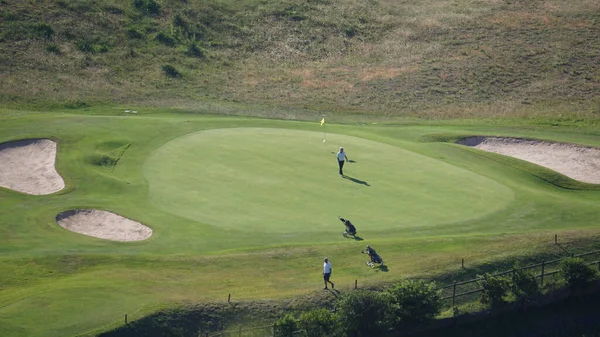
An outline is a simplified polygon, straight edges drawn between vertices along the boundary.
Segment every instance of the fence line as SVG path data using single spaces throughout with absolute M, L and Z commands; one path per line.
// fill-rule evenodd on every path
M 462 297 L 475 294 L 483 291 L 483 288 L 478 288 L 459 293 L 456 292 L 458 286 L 463 286 L 475 283 L 483 279 L 482 276 L 474 279 L 458 282 L 454 282 L 450 285 L 437 288 L 442 291 L 449 289 L 452 289 L 452 295 L 442 297 L 442 300 L 451 300 L 451 306 L 455 307 L 456 299 Z M 544 285 L 544 277 L 555 275 L 559 273 L 559 270 L 547 271 L 546 268 L 548 265 L 557 264 L 566 258 L 560 258 L 548 261 L 543 261 L 540 263 L 519 268 L 519 270 L 527 270 L 541 267 L 541 273 L 533 276 L 537 279 L 540 279 L 540 284 Z M 570 258 L 578 258 L 592 255 L 600 253 L 600 250 L 596 250 L 576 255 L 571 254 Z M 507 275 L 516 271 L 516 269 L 512 269 L 507 271 L 490 274 L 495 277 Z M 600 270 L 600 260 L 586 263 L 589 265 L 598 265 L 598 270 Z

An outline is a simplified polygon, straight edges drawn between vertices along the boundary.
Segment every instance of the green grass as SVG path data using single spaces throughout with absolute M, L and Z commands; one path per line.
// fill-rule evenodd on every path
M 15 107 L 26 104 L 47 108 L 48 104 L 66 107 L 77 101 L 90 105 L 103 103 L 185 108 L 196 111 L 236 103 L 246 107 L 245 115 L 273 116 L 269 110 L 251 108 L 257 106 L 297 109 L 294 118 L 311 119 L 310 112 L 333 112 L 383 118 L 414 116 L 430 118 L 511 117 L 559 117 L 571 120 L 598 121 L 600 70 L 597 56 L 600 52 L 600 8 L 597 1 L 579 0 L 566 4 L 555 0 L 505 2 L 488 0 L 398 1 L 305 0 L 299 1 L 214 0 L 201 2 L 161 1 L 158 7 L 149 2 L 118 1 L 62 0 L 41 5 L 30 1 L 5 0 L 1 9 L 0 32 L 0 63 L 4 84 L 0 89 L 2 101 Z
M 336 288 L 346 291 L 358 280 L 360 286 L 378 286 L 406 277 L 445 279 L 458 276 L 462 257 L 471 266 L 538 254 L 566 254 L 552 243 L 556 233 L 570 252 L 588 249 L 599 235 L 597 225 L 599 193 L 588 183 L 567 189 L 544 177 L 553 174 L 546 169 L 449 143 L 432 140 L 459 135 L 505 135 L 600 145 L 598 129 L 495 122 L 460 121 L 393 124 L 327 124 L 327 143 L 322 143 L 323 130 L 317 123 L 204 115 L 135 107 L 136 115 L 114 106 L 43 112 L 20 110 L 1 110 L 0 142 L 29 138 L 52 138 L 58 142 L 57 170 L 66 179 L 67 189 L 49 196 L 31 196 L 0 189 L 0 336 L 43 336 L 93 334 L 121 325 L 125 313 L 131 321 L 163 308 L 190 302 L 225 301 L 231 292 L 233 300 L 282 300 L 310 294 L 322 287 L 320 278 L 322 257 L 327 255 L 334 264 Z M 54 217 L 63 210 L 91 207 L 111 211 L 149 225 L 155 233 L 149 240 L 130 243 L 109 242 L 69 232 L 57 225 Z M 387 273 L 365 267 L 365 256 L 359 253 L 367 243 L 377 248 L 390 268 Z M 339 178 L 333 153 L 342 144 L 356 163 L 348 163 L 345 172 L 356 180 Z M 343 239 L 338 215 L 346 216 L 356 223 L 362 241 Z

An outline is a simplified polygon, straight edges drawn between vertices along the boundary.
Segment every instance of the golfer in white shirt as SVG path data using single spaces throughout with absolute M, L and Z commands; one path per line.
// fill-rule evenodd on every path
M 339 166 L 339 173 L 342 177 L 344 175 L 343 172 L 343 168 L 345 161 L 349 160 L 348 159 L 345 152 L 343 147 L 340 147 L 339 151 L 337 154 L 337 158 Z
M 328 281 L 331 285 L 332 290 L 334 287 L 334 282 L 333 284 L 330 280 L 332 269 L 331 263 L 329 262 L 327 256 L 325 259 L 324 257 L 323 274 L 324 282 L 325 286 L 324 289 L 328 289 L 327 285 Z

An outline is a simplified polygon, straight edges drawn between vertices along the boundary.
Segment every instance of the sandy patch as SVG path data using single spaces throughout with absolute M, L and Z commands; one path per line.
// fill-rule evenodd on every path
M 60 226 L 74 232 L 103 239 L 117 241 L 138 241 L 148 239 L 152 234 L 152 229 L 140 223 L 126 218 L 111 212 L 98 210 L 70 210 L 61 213 L 56 216 L 56 220 Z
M 600 149 L 571 144 L 512 138 L 490 137 L 470 137 L 456 143 L 516 158 L 549 168 L 573 179 L 588 183 L 600 184 Z
M 54 141 L 47 139 L 30 139 L 28 140 L 13 141 L 0 144 L 0 186 L 24 193 L 35 195 L 44 195 L 54 193 L 61 190 L 65 187 L 64 181 L 55 168 L 55 162 L 57 150 L 57 145 Z

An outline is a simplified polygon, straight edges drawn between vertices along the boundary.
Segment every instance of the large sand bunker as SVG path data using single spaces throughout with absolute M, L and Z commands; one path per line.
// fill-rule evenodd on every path
M 138 241 L 148 239 L 152 234 L 152 229 L 140 223 L 107 211 L 95 210 L 68 210 L 57 215 L 56 220 L 60 226 L 71 231 L 86 235 L 113 241 Z
M 487 151 L 517 158 L 549 168 L 573 179 L 589 183 L 600 184 L 600 149 L 571 144 L 513 138 L 491 137 L 470 137 L 459 141 L 458 143 Z
M 30 139 L 28 140 L 13 141 L 0 144 L 0 186 L 24 193 L 35 195 L 42 195 L 54 193 L 66 187 L 64 181 L 55 168 L 55 161 L 57 149 L 57 145 L 54 141 L 47 139 Z

